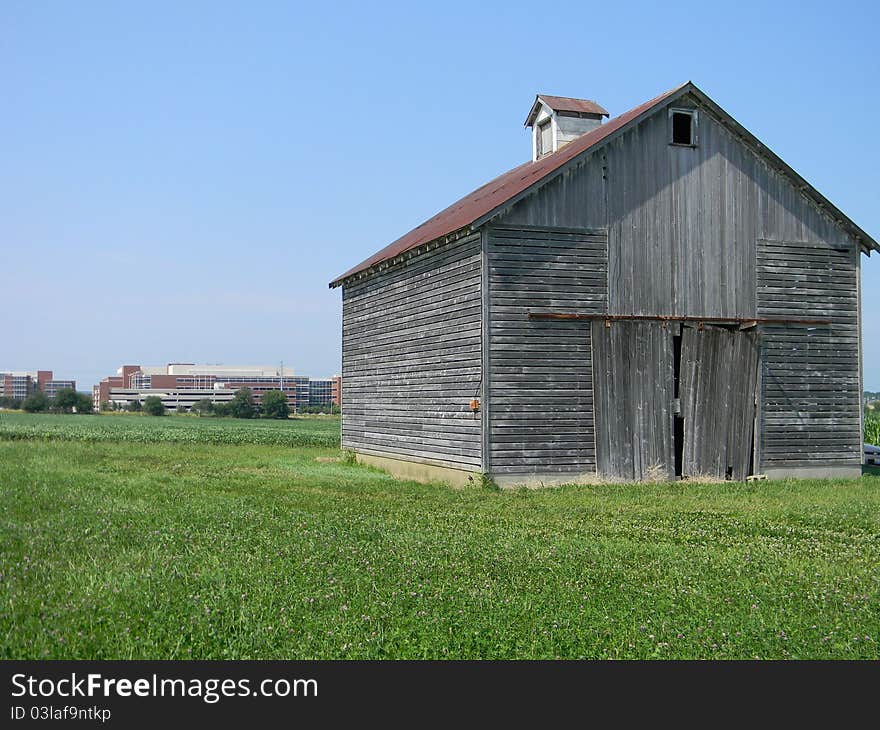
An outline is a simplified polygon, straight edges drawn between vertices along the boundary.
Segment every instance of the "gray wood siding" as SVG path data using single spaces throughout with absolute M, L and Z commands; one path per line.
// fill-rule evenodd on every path
M 831 327 L 785 326 L 765 326 L 763 334 L 761 422 L 762 434 L 760 449 L 762 468 L 795 465 L 848 465 L 861 463 L 861 431 L 860 408 L 858 266 L 854 245 L 760 240 L 758 244 L 758 311 L 760 316 L 831 320 Z
M 557 128 L 557 149 L 559 149 L 569 142 L 599 126 L 599 120 L 594 119 L 560 116 L 556 116 Z
M 702 107 L 698 111 L 698 145 L 694 148 L 669 145 L 669 119 L 665 108 L 640 123 L 512 207 L 498 221 L 504 224 L 608 230 L 609 310 L 613 314 L 733 316 L 753 317 L 756 309 L 755 272 L 756 240 L 762 239 L 822 242 L 848 240 L 841 228 L 804 197 L 782 174 L 770 169 L 764 161 Z M 675 107 L 687 106 L 689 102 L 676 102 Z
M 481 243 L 478 235 L 426 252 L 388 270 L 343 288 L 343 402 L 342 445 L 346 448 L 477 470 L 481 467 L 481 420 L 470 412 L 469 404 L 480 388 L 481 358 Z
M 675 478 L 674 425 L 674 370 L 673 337 L 670 329 L 657 322 L 611 322 L 609 327 L 603 320 L 595 320 L 591 327 L 595 397 L 595 413 L 598 471 L 603 477 L 631 481 L 647 479 L 671 479 Z
M 831 330 L 790 327 L 764 327 L 759 385 L 759 432 L 755 440 L 759 468 L 856 464 L 860 461 L 859 309 L 856 244 L 843 229 L 705 108 L 698 108 L 698 145 L 692 148 L 669 145 L 668 113 L 662 110 L 591 154 L 521 201 L 498 219 L 505 224 L 608 230 L 608 311 L 613 314 L 752 317 L 757 316 L 828 317 L 834 320 Z M 573 311 L 574 305 L 560 300 L 558 311 Z M 789 241 L 797 244 L 771 244 L 767 241 Z
M 702 328 L 689 326 L 682 327 L 682 342 L 680 388 L 681 412 L 683 423 L 682 475 L 688 477 L 731 478 L 741 482 L 752 473 L 759 354 L 758 335 L 754 330 L 736 331 L 707 325 Z
M 481 235 L 436 249 L 343 289 L 343 446 L 502 474 L 580 473 L 594 471 L 597 465 L 591 328 L 586 321 L 529 320 L 528 311 L 751 318 L 761 316 L 832 317 L 832 328 L 761 327 L 756 454 L 760 467 L 859 463 L 860 439 L 858 258 L 849 235 L 708 110 L 698 106 L 698 143 L 695 147 L 670 146 L 668 111 L 663 108 L 566 169 L 488 224 Z M 485 411 L 474 419 L 467 403 L 480 390 Z M 674 102 L 677 108 L 698 102 L 688 98 Z
M 590 335 L 583 322 L 529 320 L 528 311 L 555 309 L 585 313 L 603 312 L 606 307 L 606 237 L 603 232 L 575 233 L 561 231 L 490 228 L 487 237 L 489 280 L 489 410 L 490 444 L 489 467 L 494 474 L 573 473 L 592 472 L 596 469 Z

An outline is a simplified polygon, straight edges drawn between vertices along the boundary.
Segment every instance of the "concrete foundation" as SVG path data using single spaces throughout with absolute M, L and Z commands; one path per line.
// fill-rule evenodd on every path
M 769 479 L 779 480 L 784 479 L 859 479 L 862 474 L 862 468 L 860 464 L 840 466 L 796 466 L 764 469 L 762 473 Z
M 357 451 L 356 455 L 358 463 L 374 466 L 398 478 L 427 483 L 444 483 L 457 488 L 475 485 L 479 480 L 480 472 L 463 470 L 436 463 L 410 460 L 390 455 Z M 584 473 L 498 475 L 493 477 L 493 482 L 502 489 L 528 488 L 533 489 L 574 484 L 596 484 L 601 482 L 595 472 Z
M 494 483 L 502 489 L 509 489 L 524 488 L 535 489 L 565 485 L 594 485 L 602 483 L 596 472 L 590 473 L 532 474 L 505 474 L 493 476 Z
M 425 463 L 372 453 L 365 453 L 358 451 L 356 457 L 358 462 L 379 468 L 397 478 L 411 480 L 426 483 L 444 483 L 454 487 L 462 487 L 475 485 L 479 477 L 479 472 L 462 470 L 438 464 Z
M 375 453 L 368 453 L 357 451 L 357 462 L 379 468 L 397 478 L 427 483 L 444 483 L 454 487 L 474 486 L 478 481 L 481 473 L 452 467 L 434 462 L 411 460 L 397 456 Z M 612 482 L 616 480 L 603 480 L 594 472 L 587 473 L 503 474 L 492 476 L 493 482 L 502 489 L 554 487 L 564 485 L 593 485 Z M 859 479 L 862 474 L 861 464 L 850 465 L 808 466 L 793 466 L 765 469 L 762 473 L 769 479 L 775 480 L 790 479 Z

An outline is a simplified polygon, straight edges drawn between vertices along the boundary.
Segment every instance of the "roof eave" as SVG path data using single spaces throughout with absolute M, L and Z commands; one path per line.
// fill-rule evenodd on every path
M 532 126 L 539 110 L 541 104 L 543 104 L 540 95 L 536 95 L 535 100 L 531 108 L 524 124 L 524 127 L 528 128 L 528 127 Z
M 880 251 L 880 244 L 807 181 L 781 158 L 696 86 L 690 83 L 692 93 L 702 104 L 709 108 L 722 123 L 748 142 L 760 156 L 772 164 L 771 167 L 791 180 L 800 193 L 809 198 L 819 209 L 853 237 L 859 244 L 863 252 Z
M 422 243 L 404 251 L 388 259 L 381 261 L 361 270 L 354 270 L 342 275 L 328 284 L 328 288 L 333 289 L 359 279 L 369 277 L 381 271 L 446 243 L 459 240 L 473 233 L 476 229 L 471 225 L 467 225 L 454 231 Z
M 448 240 L 450 236 L 459 237 L 462 231 L 466 235 L 478 229 L 492 219 L 576 164 L 585 156 L 603 148 L 608 142 L 617 138 L 628 129 L 638 124 L 661 107 L 673 102 L 693 88 L 692 82 L 686 82 L 679 87 L 663 94 L 653 103 L 613 132 L 576 155 L 556 169 L 536 180 L 522 191 L 501 203 L 490 211 L 450 234 L 445 234 L 418 245 L 415 249 L 420 250 L 439 241 Z M 363 269 L 355 268 L 338 277 L 329 283 L 329 288 L 335 288 L 355 278 L 371 275 L 388 264 L 389 260 L 384 260 Z M 397 262 L 402 255 L 410 252 L 406 251 L 390 259 Z M 535 104 L 542 103 L 540 95 L 537 94 Z

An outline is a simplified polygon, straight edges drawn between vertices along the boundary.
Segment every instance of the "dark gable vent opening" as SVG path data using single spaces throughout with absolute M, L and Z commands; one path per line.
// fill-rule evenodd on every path
M 681 112 L 677 111 L 672 113 L 672 144 L 690 145 L 694 145 L 693 124 L 693 114 L 688 112 Z

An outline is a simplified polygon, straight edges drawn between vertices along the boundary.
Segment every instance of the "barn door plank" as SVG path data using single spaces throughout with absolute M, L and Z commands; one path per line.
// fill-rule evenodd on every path
M 672 335 L 660 322 L 612 322 L 608 327 L 602 319 L 592 322 L 591 338 L 593 351 L 594 407 L 597 459 L 599 474 L 607 478 L 638 481 L 646 479 L 674 479 L 673 406 L 674 374 Z
M 757 334 L 753 331 L 732 331 L 719 327 L 706 326 L 702 329 L 686 326 L 682 334 L 681 380 L 680 394 L 684 429 L 682 476 L 743 480 L 752 472 L 753 442 L 759 352 Z

